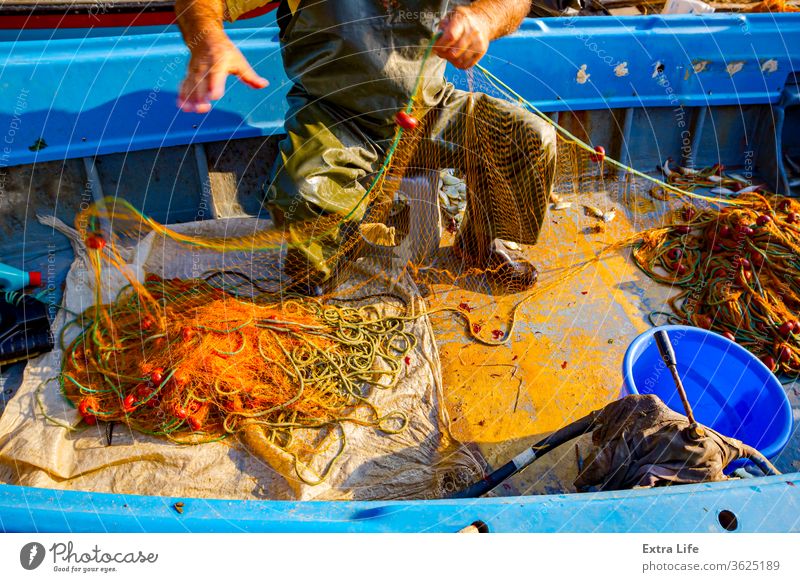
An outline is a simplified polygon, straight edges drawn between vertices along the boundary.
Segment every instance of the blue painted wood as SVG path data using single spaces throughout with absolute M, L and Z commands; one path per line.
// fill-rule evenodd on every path
M 176 92 L 189 55 L 175 27 L 153 27 L 116 34 L 73 30 L 49 40 L 28 35 L 0 37 L 0 89 L 6 98 L 0 103 L 0 129 L 7 141 L 0 145 L 0 167 L 19 164 L 276 133 L 282 130 L 288 81 L 282 70 L 276 29 L 270 16 L 232 26 L 229 34 L 260 73 L 269 79 L 272 87 L 256 92 L 232 80 L 227 95 L 205 116 L 183 113 L 175 108 Z M 800 61 L 800 15 L 784 14 L 694 16 L 550 19 L 529 19 L 517 34 L 493 43 L 484 64 L 542 110 L 559 111 L 622 108 L 769 104 L 777 102 L 793 66 Z M 458 85 L 468 86 L 467 75 L 451 70 L 448 74 Z M 773 58 L 778 69 L 771 73 L 760 70 Z M 577 74 L 584 64 L 588 80 L 579 84 Z M 35 152 L 30 149 L 41 138 L 48 146 Z M 740 64 L 742 69 L 732 76 L 725 67 Z
M 455 532 L 477 520 L 485 521 L 492 532 L 722 532 L 718 514 L 725 509 L 736 514 L 740 532 L 800 532 L 800 473 L 791 475 L 707 484 L 617 492 L 406 502 L 311 502 L 239 501 L 102 494 L 8 486 L 0 486 L 0 530 L 7 532 L 33 531 L 40 532 L 450 532 Z M 178 500 L 185 504 L 181 515 L 172 506 Z

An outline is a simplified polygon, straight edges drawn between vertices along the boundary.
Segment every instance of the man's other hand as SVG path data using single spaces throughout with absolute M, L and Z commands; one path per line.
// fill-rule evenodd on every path
M 211 109 L 211 101 L 217 100 L 223 96 L 228 75 L 234 75 L 252 88 L 260 89 L 268 86 L 268 81 L 256 73 L 239 50 L 234 45 L 226 35 L 222 34 L 210 36 L 197 43 L 191 50 L 191 56 L 186 77 L 181 84 L 178 99 L 178 106 L 185 112 L 206 113 Z
M 440 24 L 441 35 L 434 45 L 434 52 L 439 56 L 460 69 L 467 69 L 477 64 L 487 51 L 492 34 L 491 23 L 480 13 L 467 6 L 461 6 L 454 9 Z

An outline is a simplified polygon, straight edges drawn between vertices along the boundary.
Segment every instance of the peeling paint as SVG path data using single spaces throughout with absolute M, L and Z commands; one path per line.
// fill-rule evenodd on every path
M 584 84 L 589 80 L 590 74 L 586 72 L 587 68 L 587 64 L 582 64 L 578 72 L 577 71 L 576 80 L 578 84 Z
M 628 75 L 629 71 L 627 67 L 627 62 L 622 62 L 614 68 L 614 72 L 617 77 L 623 77 Z
M 768 59 L 763 61 L 762 61 L 760 69 L 763 72 L 770 73 L 775 73 L 778 69 L 778 61 L 775 59 Z
M 705 60 L 701 60 L 699 61 L 694 61 L 692 64 L 694 72 L 698 74 L 706 70 L 711 61 Z
M 745 62 L 743 61 L 735 61 L 727 64 L 726 70 L 731 77 L 743 69 Z
M 664 64 L 660 61 L 658 61 L 654 64 L 654 68 L 651 77 L 653 78 L 657 78 L 659 74 L 663 73 L 664 68 Z

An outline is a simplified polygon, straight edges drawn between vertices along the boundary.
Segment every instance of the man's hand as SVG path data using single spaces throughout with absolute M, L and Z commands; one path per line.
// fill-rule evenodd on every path
M 175 10 L 178 23 L 184 39 L 191 52 L 191 56 L 186 77 L 180 87 L 178 105 L 185 112 L 207 113 L 211 107 L 210 101 L 217 100 L 224 94 L 226 79 L 229 74 L 235 75 L 251 87 L 260 89 L 268 85 L 267 80 L 257 75 L 241 53 L 233 44 L 225 33 L 223 25 L 224 0 L 175 0 Z
M 224 93 L 227 76 L 234 75 L 252 88 L 259 89 L 268 86 L 268 81 L 256 73 L 241 53 L 224 33 L 214 34 L 199 42 L 191 50 L 191 57 L 186 77 L 181 84 L 178 101 L 178 106 L 185 112 L 207 113 L 211 107 L 210 102 L 221 98 Z
M 433 47 L 435 53 L 458 68 L 465 69 L 472 67 L 482 58 L 488 49 L 490 38 L 490 23 L 480 14 L 467 7 L 456 7 L 442 22 L 440 28 L 442 34 Z
M 441 35 L 434 45 L 434 52 L 458 68 L 467 69 L 477 64 L 487 51 L 490 41 L 513 32 L 519 25 L 530 9 L 530 0 L 475 0 L 469 5 L 456 7 L 442 22 L 440 26 Z

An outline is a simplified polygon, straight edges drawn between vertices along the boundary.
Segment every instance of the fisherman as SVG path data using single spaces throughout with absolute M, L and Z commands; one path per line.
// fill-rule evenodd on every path
M 454 250 L 468 268 L 486 269 L 489 280 L 512 292 L 530 288 L 538 278 L 535 266 L 525 259 L 515 243 L 534 244 L 540 232 L 555 172 L 556 140 L 553 128 L 534 114 L 508 102 L 482 94 L 457 91 L 443 78 L 446 60 L 459 69 L 469 69 L 485 55 L 489 42 L 515 31 L 530 9 L 530 0 L 294 0 L 282 0 L 277 13 L 284 67 L 294 86 L 289 90 L 285 132 L 267 191 L 266 204 L 276 225 L 292 235 L 292 225 L 313 223 L 320 218 L 341 215 L 344 226 L 293 244 L 284 266 L 293 288 L 310 291 L 332 277 L 341 245 L 356 229 L 346 227 L 362 219 L 365 209 L 359 207 L 371 177 L 381 166 L 388 144 L 396 131 L 396 114 L 406 106 L 420 77 L 419 105 L 435 118 L 429 139 L 451 152 L 464 142 L 464 124 L 457 121 L 479 107 L 514 135 L 523 135 L 534 151 L 518 151 L 511 160 L 520 193 L 509 193 L 504 200 L 486 184 L 470 190 L 465 218 L 457 235 Z M 227 75 L 234 75 L 254 89 L 267 87 L 267 80 L 258 75 L 223 31 L 223 20 L 232 20 L 264 4 L 266 0 L 176 0 L 177 21 L 191 53 L 188 71 L 179 91 L 179 106 L 186 112 L 206 113 L 223 94 Z M 423 53 L 437 31 L 441 32 L 430 58 L 423 60 Z

